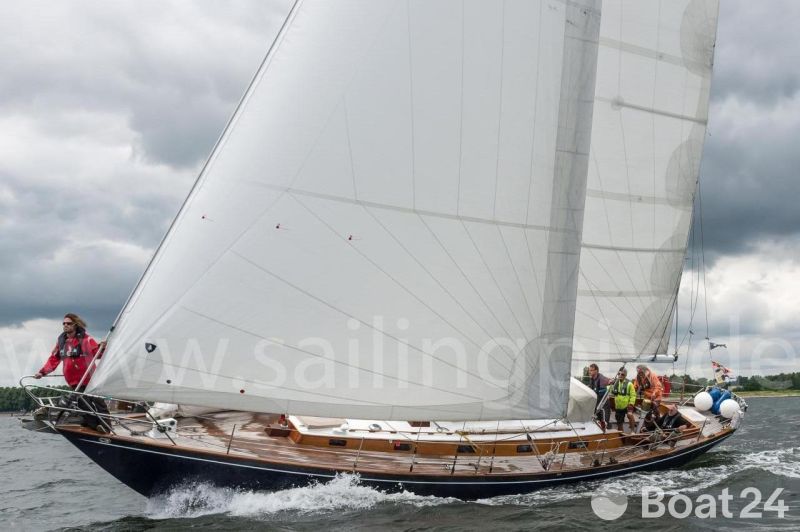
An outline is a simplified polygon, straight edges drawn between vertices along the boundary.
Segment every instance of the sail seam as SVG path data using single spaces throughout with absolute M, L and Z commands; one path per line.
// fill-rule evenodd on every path
M 599 41 L 599 45 L 616 49 L 623 52 L 656 60 L 658 62 L 670 63 L 686 69 L 695 68 L 705 70 L 710 70 L 708 65 L 701 62 L 689 60 L 685 58 L 662 52 L 657 49 L 653 49 L 606 37 L 600 37 Z
M 619 123 L 622 149 L 624 161 L 624 166 L 625 184 L 629 195 L 631 195 L 631 170 L 629 165 L 627 134 L 622 111 L 617 113 Z M 619 256 L 619 250 L 615 250 L 618 258 L 620 258 L 619 263 L 628 280 L 630 286 L 636 286 L 633 280 L 630 272 L 624 262 Z M 628 208 L 628 212 L 630 223 L 630 234 L 631 242 L 635 242 L 635 234 L 636 226 L 634 223 L 634 214 L 633 209 Z M 636 263 L 639 269 L 640 278 L 646 278 L 644 266 L 639 255 L 635 255 Z M 637 315 L 641 315 L 645 310 L 643 307 L 638 313 L 633 302 L 628 299 L 628 303 Z M 621 76 L 622 66 L 622 55 L 621 50 L 618 50 L 619 66 L 619 71 L 618 76 Z M 621 77 L 618 77 L 618 93 L 622 95 Z M 620 4 L 620 20 L 622 21 L 624 7 Z M 613 242 L 613 237 L 609 233 L 609 242 Z M 609 220 L 607 206 L 604 202 L 606 209 L 606 213 Z M 623 26 L 621 24 L 620 31 Z
M 597 258 L 590 248 L 588 248 L 592 258 L 598 264 L 605 274 L 615 287 L 619 288 L 614 276 L 610 273 L 603 263 Z M 634 315 L 640 315 L 641 311 L 636 308 L 631 301 L 626 299 L 627 306 L 630 308 Z M 635 323 L 635 320 L 619 307 L 614 302 L 614 306 L 627 318 L 630 323 Z M 584 277 L 590 285 L 595 285 L 588 278 L 584 274 Z M 628 275 L 628 279 L 632 286 L 634 285 L 629 274 Z M 627 271 L 623 266 L 623 270 Z M 601 316 L 603 313 L 601 309 Z M 605 318 L 604 314 L 602 318 Z
M 229 181 L 248 184 L 278 191 L 295 196 L 303 196 L 356 205 L 364 207 L 369 207 L 426 216 L 455 220 L 460 220 L 484 224 L 535 230 L 556 233 L 575 234 L 579 231 L 562 228 L 558 228 L 536 224 L 530 224 L 454 214 L 437 211 L 425 210 L 345 197 L 260 182 L 248 179 L 233 179 Z
M 458 403 L 440 403 L 417 405 L 410 407 L 438 411 L 441 416 L 452 414 L 454 409 L 462 408 L 481 403 L 482 399 L 465 396 L 469 399 L 476 399 L 476 402 Z M 337 405 L 341 407 L 371 405 L 392 412 L 398 406 L 364 399 L 359 399 L 358 403 L 348 402 Z M 164 400 L 164 396 L 157 393 L 164 387 L 151 386 L 146 388 L 142 388 L 138 391 L 141 396 L 137 399 L 153 399 L 157 401 Z M 310 395 L 317 395 L 330 398 L 352 401 L 352 398 L 314 391 L 310 392 L 306 389 L 281 386 L 283 389 Z M 269 397 L 260 397 L 258 398 L 279 403 L 285 403 L 283 410 L 289 412 L 293 410 L 291 406 L 292 403 L 308 403 L 312 401 L 301 399 L 292 399 L 280 400 Z M 257 385 L 265 384 L 257 381 L 253 381 L 243 377 L 231 377 L 223 375 L 215 375 L 225 379 L 236 380 Z M 189 386 L 181 386 L 186 390 L 201 392 L 205 395 L 209 393 L 208 389 Z M 194 370 L 173 364 L 163 364 L 180 369 Z M 174 395 L 170 395 L 166 402 L 176 402 Z M 225 392 L 213 391 L 213 395 L 225 395 Z M 207 406 L 201 403 L 192 403 L 198 406 Z M 458 396 L 449 390 L 444 391 Z M 173 394 L 175 392 L 167 392 Z
M 490 276 L 498 292 L 505 303 L 510 313 L 517 325 L 522 336 L 525 337 L 525 330 L 513 309 L 499 283 L 494 273 L 489 266 L 483 254 L 473 238 L 467 226 L 462 219 L 461 224 L 472 245 Z
M 496 218 L 497 195 L 500 177 L 499 171 L 500 167 L 501 137 L 503 121 L 502 117 L 503 101 L 504 54 L 505 44 L 505 14 L 506 0 L 503 0 L 502 4 L 501 15 L 500 55 L 499 66 L 498 110 L 496 147 L 495 182 L 494 187 L 493 201 L 492 218 Z
M 601 206 L 606 214 L 605 218 L 610 242 L 612 239 L 612 234 L 610 218 L 607 204 L 604 197 Z M 603 187 L 603 181 L 596 153 L 590 149 L 592 160 L 596 169 L 597 179 L 601 187 Z M 617 332 L 624 337 L 623 332 L 617 331 L 610 324 L 607 324 L 610 338 L 613 344 L 619 347 L 619 343 L 614 333 Z M 591 296 L 597 311 L 603 319 L 605 318 L 602 307 L 597 297 L 592 292 Z M 579 267 L 579 273 L 590 287 L 594 284 L 586 275 L 583 267 Z M 577 298 L 582 294 L 579 288 L 576 297 L 576 315 L 579 313 L 589 316 L 586 313 L 579 310 Z M 575 345 L 575 331 L 573 328 L 573 352 Z M 617 307 L 616 303 L 612 301 L 613 305 L 618 308 L 624 317 L 626 313 Z M 583 236 L 582 234 L 581 253 L 583 253 Z M 581 256 L 581 263 L 585 260 Z
M 659 77 L 659 61 L 655 59 L 653 71 L 653 87 L 651 101 L 651 108 L 656 108 L 656 96 Z M 653 196 L 656 196 L 657 180 L 657 176 L 656 172 L 657 164 L 657 158 L 656 149 L 652 149 L 652 184 Z M 661 37 L 661 20 L 662 0 L 658 1 L 658 14 L 657 19 L 659 22 L 656 28 L 656 49 L 660 49 Z M 657 218 L 656 209 L 652 208 L 651 246 L 657 246 L 656 238 Z M 656 113 L 650 113 L 651 131 L 651 141 L 654 148 L 657 144 L 656 137 Z M 681 129 L 684 129 L 685 124 L 681 124 Z M 686 93 L 684 89 L 684 99 Z
M 412 206 L 416 208 L 416 164 L 415 141 L 414 101 L 414 89 L 412 57 L 411 10 L 410 0 L 406 0 L 407 30 L 408 55 L 409 69 L 409 95 L 410 111 L 409 115 L 410 129 L 411 171 L 412 199 Z
M 295 388 L 282 385 L 274 387 L 282 389 L 309 395 L 317 395 L 322 397 L 338 399 L 348 399 L 347 397 L 321 392 L 316 390 L 312 391 L 300 388 Z M 225 379 L 236 380 L 240 381 L 245 384 L 264 385 L 264 383 L 241 376 L 232 377 L 220 374 L 206 373 L 206 375 L 211 375 Z M 195 369 L 183 367 L 178 365 L 164 362 L 161 366 L 166 367 L 171 367 L 188 371 L 201 373 Z M 281 400 L 270 397 L 265 397 L 265 399 L 281 403 L 285 402 L 287 411 L 292 410 L 289 406 L 293 400 L 289 399 Z M 178 384 L 176 385 L 185 390 L 196 390 L 204 393 L 208 393 L 207 389 L 198 387 L 188 386 Z M 370 404 L 380 407 L 386 406 L 384 403 L 362 399 L 358 402 Z M 150 387 L 151 391 L 157 393 L 158 387 Z M 221 394 L 225 394 L 225 392 L 214 391 L 214 393 Z M 173 399 L 172 402 L 180 402 Z M 293 401 L 301 401 L 297 399 Z M 173 386 L 177 384 L 173 383 Z
M 600 324 L 603 320 L 602 311 L 596 297 L 594 300 L 601 317 L 599 318 L 595 315 L 590 314 L 586 311 L 578 309 L 576 313 L 584 316 Z M 610 322 L 607 321 L 602 324 L 611 332 L 618 334 L 623 337 L 627 335 L 625 332 L 620 330 L 613 326 Z M 596 338 L 584 335 L 580 335 L 574 332 L 573 337 L 579 337 L 587 339 L 593 339 L 598 340 L 601 338 Z M 623 316 L 627 318 L 624 311 L 617 306 L 615 302 L 611 301 L 611 302 Z M 614 338 L 614 334 L 611 334 L 612 340 L 615 345 L 619 346 L 619 342 Z
M 477 289 L 461 267 L 428 224 L 420 214 L 419 216 L 420 220 L 430 233 L 434 239 L 450 260 L 483 304 L 485 309 L 490 313 L 500 327 L 509 338 L 511 337 L 509 332 L 482 295 Z M 514 358 L 513 353 L 509 353 L 504 346 L 500 346 L 503 350 L 510 358 Z M 503 366 L 506 370 L 510 371 L 507 367 Z
M 535 265 L 535 262 L 531 248 L 527 231 L 523 231 L 526 246 L 528 253 L 528 257 L 531 268 L 536 286 L 538 299 L 541 301 L 543 300 L 543 292 L 539 280 Z
M 355 246 L 351 246 L 352 249 L 405 291 L 433 313 L 454 330 L 460 332 L 458 328 L 454 326 L 439 313 L 428 305 L 423 300 L 395 278 L 387 272 Z M 331 308 L 341 312 L 351 318 L 358 319 L 320 298 L 283 279 L 275 274 L 251 261 L 252 263 L 266 272 L 285 282 L 296 289 L 325 304 Z M 458 370 L 462 369 L 417 347 L 402 341 L 386 332 L 375 328 L 368 324 L 364 324 L 376 330 L 377 330 L 386 336 L 413 349 L 431 357 Z M 298 199 L 292 198 L 305 209 L 321 223 L 327 227 L 332 233 L 346 242 L 348 242 L 316 213 Z M 483 381 L 480 377 L 466 370 L 467 374 L 480 380 Z
M 349 114 L 347 106 L 346 96 L 343 96 L 342 103 L 344 113 L 345 127 L 350 165 L 353 189 L 353 196 L 356 200 L 358 199 L 356 174 L 353 154 L 351 137 L 349 119 Z
M 391 237 L 428 275 L 461 309 L 489 338 L 491 335 L 483 326 L 464 306 L 433 274 L 429 269 L 425 267 L 421 261 L 397 238 L 395 234 L 386 227 L 375 214 L 365 207 L 365 210 Z M 481 347 L 477 342 L 459 330 L 460 333 L 474 345 L 480 349 Z M 513 353 L 505 353 L 512 357 Z
M 469 375 L 483 381 L 480 377 L 470 372 L 457 367 L 450 363 L 422 350 L 418 347 L 404 341 L 382 330 L 375 327 L 371 324 L 367 323 L 353 315 L 323 299 L 301 288 L 248 258 L 233 250 L 233 253 L 238 256 L 243 260 L 292 288 L 302 293 L 318 302 L 347 317 L 355 320 L 369 328 L 378 332 L 400 344 L 405 345 L 414 350 L 424 355 L 429 356 L 442 363 L 455 369 L 464 371 Z
M 542 27 L 542 19 L 543 3 L 539 2 L 539 15 L 537 37 L 536 78 L 533 99 L 533 113 L 531 143 L 531 151 L 529 169 L 529 178 L 528 189 L 526 199 L 526 210 L 525 223 L 529 222 L 531 199 L 531 191 L 533 190 L 534 178 L 534 166 L 536 151 L 537 128 L 534 126 L 537 122 L 538 112 L 538 105 L 540 89 L 541 53 Z M 528 245 L 530 252 L 530 247 L 527 241 L 527 233 L 526 236 L 526 245 Z M 538 278 L 537 280 L 537 289 L 538 287 Z M 539 289 L 540 295 L 542 291 Z
M 465 31 L 466 24 L 465 20 L 466 16 L 464 2 L 461 2 L 461 13 L 462 17 L 461 24 L 461 50 L 460 73 L 460 92 L 459 115 L 459 150 L 458 173 L 457 198 L 456 205 L 456 214 L 460 216 L 461 193 L 463 158 L 463 125 L 464 103 L 464 68 L 465 46 Z
M 531 322 L 535 330 L 541 330 L 540 327 L 535 318 L 527 295 L 520 278 L 516 265 L 515 265 L 501 228 L 497 226 L 497 230 L 504 247 L 509 263 L 511 266 L 522 296 L 525 302 L 526 308 L 531 319 Z
M 326 358 L 322 355 L 309 351 L 298 346 L 282 342 L 277 342 L 271 338 L 265 337 L 259 334 L 233 325 L 184 306 L 179 307 L 197 316 L 219 324 L 232 329 L 257 338 L 270 341 L 284 347 L 318 358 L 322 358 L 329 361 L 334 364 L 354 369 L 377 376 L 384 377 L 402 383 L 406 383 L 415 387 L 421 386 L 413 381 L 406 380 L 390 374 L 382 373 L 360 366 L 355 366 L 341 360 Z M 425 388 L 433 389 L 473 400 L 481 400 L 481 398 L 426 384 Z M 209 375 L 213 375 L 225 378 L 235 378 L 227 375 L 204 372 Z M 252 261 L 236 253 L 239 257 L 252 265 L 257 267 Z M 310 392 L 299 389 L 295 389 L 284 386 L 278 386 L 281 388 L 292 389 L 293 391 Z M 162 365 L 172 365 L 176 367 L 186 369 L 191 371 L 193 368 L 184 368 L 176 364 L 169 364 L 165 363 Z M 239 377 L 235 377 L 249 382 L 258 383 L 254 380 L 249 381 L 245 378 Z M 340 396 L 330 395 L 331 397 L 346 398 L 345 396 Z M 373 402 L 376 404 L 383 404 L 378 402 Z

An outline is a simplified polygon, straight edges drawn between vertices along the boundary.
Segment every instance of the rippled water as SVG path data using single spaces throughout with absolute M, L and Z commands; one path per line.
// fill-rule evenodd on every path
M 0 512 L 5 527 L 29 530 L 75 529 L 108 530 L 208 529 L 275 528 L 293 530 L 372 528 L 409 529 L 431 528 L 438 529 L 626 529 L 649 528 L 729 530 L 747 528 L 800 530 L 800 397 L 751 399 L 745 423 L 736 435 L 710 453 L 683 468 L 651 473 L 637 473 L 609 480 L 587 482 L 515 496 L 504 496 L 469 503 L 445 498 L 415 496 L 409 493 L 388 494 L 360 485 L 356 476 L 344 475 L 324 484 L 269 493 L 228 490 L 205 485 L 187 485 L 150 500 L 140 496 L 111 477 L 59 436 L 31 433 L 20 428 L 15 418 L 0 417 L 0 446 L 2 470 L 0 489 Z M 734 498 L 730 505 L 734 518 L 718 518 L 712 519 L 663 517 L 658 519 L 642 519 L 642 488 L 657 486 L 668 492 L 665 501 L 678 492 L 695 501 L 702 493 L 717 497 L 726 487 Z M 628 509 L 617 521 L 602 521 L 592 512 L 592 495 L 604 492 L 628 496 Z M 752 510 L 764 514 L 760 519 L 744 519 L 738 515 L 754 497 L 740 498 L 741 491 L 747 487 L 757 487 L 764 496 L 760 504 Z M 784 518 L 763 509 L 765 500 L 776 488 L 783 488 L 780 498 L 787 508 Z

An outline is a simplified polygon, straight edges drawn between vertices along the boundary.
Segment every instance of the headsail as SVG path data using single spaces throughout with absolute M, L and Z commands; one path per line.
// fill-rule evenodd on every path
M 599 26 L 599 0 L 482 2 L 478 1 L 310 0 L 299 2 L 144 277 L 121 315 L 90 389 L 110 395 L 236 409 L 357 418 L 478 420 L 559 417 L 566 414 L 572 333 Z
M 717 0 L 636 1 L 604 0 L 603 6 L 594 115 L 575 330 L 574 359 L 576 369 L 595 361 L 627 359 L 666 353 L 671 319 L 684 261 L 708 113 L 708 105 L 718 9 Z

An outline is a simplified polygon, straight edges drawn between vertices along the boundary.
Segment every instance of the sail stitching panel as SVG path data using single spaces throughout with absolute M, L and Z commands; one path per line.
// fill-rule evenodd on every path
M 384 331 L 376 329 L 372 324 L 367 323 L 326 301 L 306 291 L 267 269 L 235 251 L 232 253 L 290 287 L 300 292 L 330 308 L 350 318 L 354 319 L 363 325 L 373 329 L 381 333 L 387 337 L 399 343 L 403 343 L 412 349 L 424 355 L 431 356 L 439 361 L 456 369 L 462 369 L 454 366 L 453 364 L 432 355 L 411 344 L 404 342 L 400 339 Z M 479 377 L 469 372 L 466 372 L 472 377 Z
M 471 216 L 462 215 L 412 208 L 372 201 L 360 200 L 346 197 L 300 189 L 279 185 L 275 185 L 246 179 L 232 178 L 227 181 L 242 183 L 274 190 L 297 196 L 303 196 L 368 207 L 395 211 L 452 220 L 459 220 L 490 225 L 497 225 L 515 228 L 567 234 L 574 233 L 571 230 L 546 226 L 539 224 L 529 224 Z
M 476 325 L 489 337 L 490 333 L 477 318 L 474 317 L 470 311 L 466 308 L 462 302 L 455 297 L 442 283 L 439 279 L 434 276 L 430 269 L 425 266 L 399 239 L 380 219 L 365 206 L 364 209 L 387 233 L 426 273 L 461 309 L 472 321 Z M 480 349 L 481 346 L 471 338 L 465 335 L 468 340 Z M 476 290 L 476 295 L 481 296 L 479 295 Z
M 494 273 L 489 266 L 483 254 L 477 245 L 472 235 L 462 219 L 461 224 L 473 247 L 480 259 L 484 267 L 489 274 L 497 290 L 522 334 L 524 334 L 525 329 L 518 318 L 501 287 Z M 513 338 L 513 337 L 506 329 L 506 332 L 509 338 Z M 511 369 L 505 368 L 509 371 Z
M 619 124 L 624 161 L 623 165 L 628 195 L 631 196 L 631 179 L 627 141 L 625 131 L 625 123 L 623 117 L 623 111 L 620 107 L 618 114 Z M 622 94 L 622 57 L 621 49 L 617 49 L 618 59 L 618 79 L 617 94 Z M 631 243 L 635 242 L 635 232 L 636 228 L 633 218 L 633 210 L 629 208 Z M 627 267 L 618 252 L 617 256 L 622 267 L 631 286 L 635 286 Z M 626 26 L 622 23 L 623 19 L 624 6 L 620 3 L 620 43 L 622 40 L 622 29 Z M 641 262 L 641 258 L 637 254 L 636 259 L 639 268 L 639 272 L 643 278 L 645 278 L 644 269 Z M 645 310 L 643 303 L 641 312 L 633 311 L 642 314 Z M 613 241 L 612 235 L 609 233 L 609 241 Z M 607 209 L 607 205 L 604 201 L 604 208 Z M 633 303 L 629 301 L 629 303 L 633 308 Z M 608 211 L 606 211 L 607 217 L 608 220 Z
M 416 385 L 418 384 L 414 382 L 404 380 L 390 374 L 381 373 L 371 369 L 353 365 L 341 360 L 335 359 L 326 359 L 332 363 L 340 366 L 357 369 L 360 371 L 400 382 Z M 222 321 L 189 308 L 181 307 L 186 311 L 208 320 L 257 338 L 268 340 L 273 340 L 259 334 Z M 319 354 L 288 343 L 280 343 L 281 346 L 300 352 L 307 355 L 319 358 L 325 358 Z M 431 385 L 427 387 L 471 399 L 475 400 L 479 400 L 480 398 Z M 232 376 L 217 373 L 205 372 L 212 375 L 229 378 L 233 378 Z M 297 391 L 304 391 L 298 389 Z M 338 310 L 343 313 L 344 311 Z
M 525 307 L 528 312 L 534 330 L 538 331 L 540 330 L 540 326 L 535 317 L 529 301 L 527 293 L 522 284 L 517 267 L 516 266 L 510 253 L 509 248 L 501 228 L 498 225 L 497 231 L 504 248 L 509 264 L 513 270 L 516 281 L 519 288 L 519 291 L 525 302 Z
M 439 246 L 448 257 L 464 279 L 469 285 L 481 301 L 486 309 L 493 317 L 497 323 L 507 336 L 508 338 L 512 337 L 502 322 L 469 277 L 450 252 L 435 232 L 425 220 L 421 214 L 417 214 L 422 223 L 423 223 Z M 503 344 L 500 348 L 513 359 L 513 353 L 509 353 Z M 508 368 L 504 367 L 508 371 L 512 371 Z
M 469 337 L 456 327 L 437 311 L 434 309 L 419 296 L 384 269 L 356 246 L 350 246 L 354 251 L 398 286 L 405 291 L 439 318 L 454 330 L 459 332 L 465 338 Z M 298 203 L 332 232 L 337 237 L 342 238 L 322 217 L 297 198 L 293 197 Z M 380 331 L 386 336 L 398 341 L 398 339 L 389 334 L 384 331 Z M 420 349 L 410 344 L 405 344 L 423 353 L 425 353 Z M 512 371 L 508 368 L 503 366 L 508 372 Z M 326 304 L 335 308 L 327 302 L 322 301 Z M 467 371 L 469 375 L 477 376 Z M 315 299 L 322 300 L 312 295 Z M 349 316 L 357 319 L 355 316 Z M 335 309 L 341 311 L 340 309 Z
M 592 298 L 594 302 L 600 316 L 603 316 L 603 311 L 596 296 L 592 291 Z M 618 350 L 622 350 L 621 349 L 620 345 L 615 336 L 611 333 L 611 338 Z M 587 282 L 591 284 L 591 281 L 586 277 L 584 272 L 581 269 L 580 274 Z M 575 347 L 575 343 L 574 339 L 578 337 L 573 331 L 573 351 Z M 610 333 L 613 329 L 611 323 L 606 323 Z M 576 304 L 576 312 L 580 312 L 579 310 Z
M 536 149 L 537 129 L 534 125 L 537 123 L 539 94 L 540 80 L 541 53 L 542 43 L 542 13 L 544 2 L 539 2 L 539 23 L 537 33 L 537 48 L 535 86 L 537 89 L 533 96 L 533 113 L 531 141 L 531 153 L 529 167 L 529 175 L 528 190 L 527 194 L 525 222 L 529 223 L 531 200 L 531 191 L 533 188 L 535 159 Z
M 495 181 L 493 191 L 493 196 L 492 219 L 496 218 L 497 195 L 499 179 L 501 134 L 503 121 L 502 120 L 503 91 L 505 34 L 505 12 L 506 2 L 503 0 L 501 11 L 501 33 L 500 42 L 501 40 L 499 63 L 500 75 L 498 76 L 499 88 L 499 93 L 497 115 L 497 131 L 496 144 L 497 148 L 495 166 Z
M 413 91 L 414 83 L 413 79 L 412 46 L 411 19 L 411 10 L 410 1 L 406 0 L 407 39 L 409 75 L 409 85 L 408 83 L 410 107 L 411 111 L 409 114 L 410 125 L 411 177 L 412 201 L 412 208 L 416 209 L 416 162 L 415 143 L 414 100 Z

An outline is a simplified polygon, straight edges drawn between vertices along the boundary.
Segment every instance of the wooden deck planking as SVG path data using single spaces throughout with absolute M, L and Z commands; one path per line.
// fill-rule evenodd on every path
M 195 418 L 179 419 L 178 436 L 172 435 L 180 448 L 202 452 L 212 456 L 226 455 L 230 444 L 229 455 L 272 463 L 328 469 L 332 471 L 397 475 L 450 475 L 461 478 L 512 475 L 533 475 L 557 472 L 590 471 L 596 458 L 606 465 L 611 457 L 621 464 L 669 454 L 676 450 L 688 447 L 707 438 L 707 434 L 699 435 L 699 425 L 678 441 L 675 450 L 663 444 L 653 447 L 647 441 L 636 447 L 629 446 L 604 450 L 553 453 L 547 471 L 536 454 L 492 456 L 490 443 L 474 447 L 480 452 L 454 455 L 415 454 L 409 451 L 377 451 L 298 444 L 291 437 L 279 437 L 266 435 L 265 428 L 278 420 L 276 416 L 235 412 L 230 412 Z M 176 448 L 167 437 L 155 438 L 135 432 L 143 428 L 138 424 L 115 425 L 115 438 L 141 442 L 153 447 Z M 94 434 L 89 428 L 76 427 L 72 430 Z M 413 462 L 413 473 L 409 471 Z

